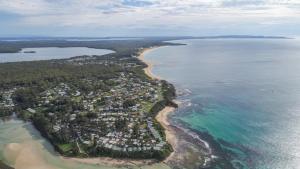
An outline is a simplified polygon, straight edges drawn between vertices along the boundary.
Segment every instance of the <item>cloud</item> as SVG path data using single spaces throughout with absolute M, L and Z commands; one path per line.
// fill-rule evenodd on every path
M 235 7 L 250 6 L 258 6 L 265 5 L 266 3 L 266 1 L 262 0 L 251 0 L 253 1 L 245 0 L 228 0 L 224 1 L 221 3 L 223 7 Z
M 199 30 L 208 29 L 214 27 L 227 28 L 233 25 L 245 25 L 249 26 L 262 25 L 264 23 L 276 23 L 277 26 L 281 23 L 295 23 L 299 24 L 300 12 L 300 1 L 296 0 L 201 0 L 108 0 L 0 0 L 0 12 L 19 17 L 14 24 L 23 27 L 53 27 L 57 28 L 76 27 L 81 28 L 104 29 L 117 28 L 126 30 L 131 29 L 160 29 L 164 27 L 170 30 Z M 264 24 L 265 25 L 275 25 L 273 24 Z
M 151 1 L 141 0 L 123 0 L 122 3 L 122 4 L 126 6 L 141 7 L 150 6 L 154 4 L 155 4 L 155 3 Z

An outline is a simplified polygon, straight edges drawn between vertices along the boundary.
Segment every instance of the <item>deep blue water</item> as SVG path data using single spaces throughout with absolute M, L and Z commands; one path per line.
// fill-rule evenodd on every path
M 300 40 L 240 39 L 209 39 L 207 40 L 192 40 L 178 41 L 187 44 L 186 46 L 161 47 L 150 52 L 146 55 L 146 59 L 155 63 L 153 73 L 173 83 L 178 90 L 187 89 L 191 91 L 189 95 L 179 96 L 179 99 L 190 102 L 190 106 L 182 106 L 176 114 L 173 119 L 188 126 L 193 129 L 211 134 L 230 155 L 232 164 L 254 169 L 300 169 Z

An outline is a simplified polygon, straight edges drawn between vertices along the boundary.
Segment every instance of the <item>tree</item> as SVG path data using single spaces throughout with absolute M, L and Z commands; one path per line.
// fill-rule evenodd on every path
M 123 106 L 124 108 L 128 108 L 134 106 L 135 105 L 135 101 L 131 99 L 128 99 L 124 101 Z
M 125 128 L 127 123 L 125 119 L 119 119 L 115 122 L 115 126 L 117 131 L 121 131 Z
M 13 97 L 14 101 L 20 108 L 25 109 L 31 107 L 35 105 L 37 101 L 36 99 L 36 95 L 37 95 L 35 91 L 31 88 L 29 89 L 20 89 L 16 91 L 15 92 Z
M 3 117 L 12 115 L 12 111 L 8 110 L 10 109 L 2 108 L 0 106 L 0 117 Z
M 86 117 L 87 115 L 87 118 L 93 119 L 91 118 L 97 118 L 97 114 L 92 112 L 88 112 L 90 113 L 87 113 Z

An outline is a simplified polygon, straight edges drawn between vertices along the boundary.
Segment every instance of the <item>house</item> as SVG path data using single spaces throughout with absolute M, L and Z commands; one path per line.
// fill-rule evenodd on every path
M 70 117 L 70 121 L 72 121 L 76 119 L 76 114 L 71 114 Z
M 36 112 L 34 109 L 30 108 L 28 108 L 27 111 L 33 114 L 37 113 Z

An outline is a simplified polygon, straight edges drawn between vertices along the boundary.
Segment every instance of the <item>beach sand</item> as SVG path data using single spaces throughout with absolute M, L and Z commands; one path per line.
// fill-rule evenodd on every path
M 73 162 L 77 162 L 85 164 L 89 164 L 105 166 L 118 167 L 137 167 L 139 168 L 146 165 L 150 165 L 149 166 L 154 164 L 157 163 L 155 160 L 140 160 L 128 159 L 124 159 L 105 157 L 86 158 L 68 158 L 64 157 L 63 160 L 71 161 Z
M 37 144 L 34 142 L 27 142 L 25 143 L 11 143 L 6 146 L 4 150 L 4 155 L 5 159 L 14 164 L 13 167 L 16 169 L 58 169 L 54 167 L 49 165 L 43 158 L 42 154 L 38 148 Z
M 163 162 L 167 162 L 172 159 L 173 156 L 177 149 L 178 137 L 176 137 L 176 131 L 173 129 L 168 120 L 169 114 L 175 111 L 175 108 L 173 107 L 167 106 L 157 114 L 156 119 L 164 128 L 165 129 L 166 139 L 169 144 L 171 144 L 174 150 L 174 152 Z M 153 74 L 152 71 L 154 64 L 150 62 L 145 59 L 145 54 L 150 51 L 159 47 L 154 47 L 150 48 L 147 48 L 143 49 L 138 57 L 138 59 L 139 59 L 144 62 L 147 66 L 144 70 L 146 75 L 153 79 L 161 80 L 162 79 L 158 76 Z M 178 101 L 177 104 L 180 104 Z
M 176 109 L 173 107 L 166 107 L 161 111 L 160 111 L 156 117 L 156 120 L 164 127 L 166 136 L 166 139 L 169 144 L 171 144 L 174 150 L 171 154 L 165 161 L 166 162 L 172 159 L 173 156 L 176 151 L 177 147 L 178 137 L 177 139 L 176 134 L 172 127 L 171 128 L 170 124 L 168 120 L 168 116 Z
M 159 48 L 157 47 L 154 47 L 150 48 L 146 48 L 141 51 L 138 57 L 138 59 L 145 63 L 147 66 L 147 67 L 143 69 L 146 75 L 153 79 L 161 80 L 159 79 L 162 79 L 158 76 L 153 74 L 152 70 L 154 65 L 154 64 L 146 60 L 145 59 L 144 57 L 146 53 L 151 51 L 152 50 L 156 48 Z

